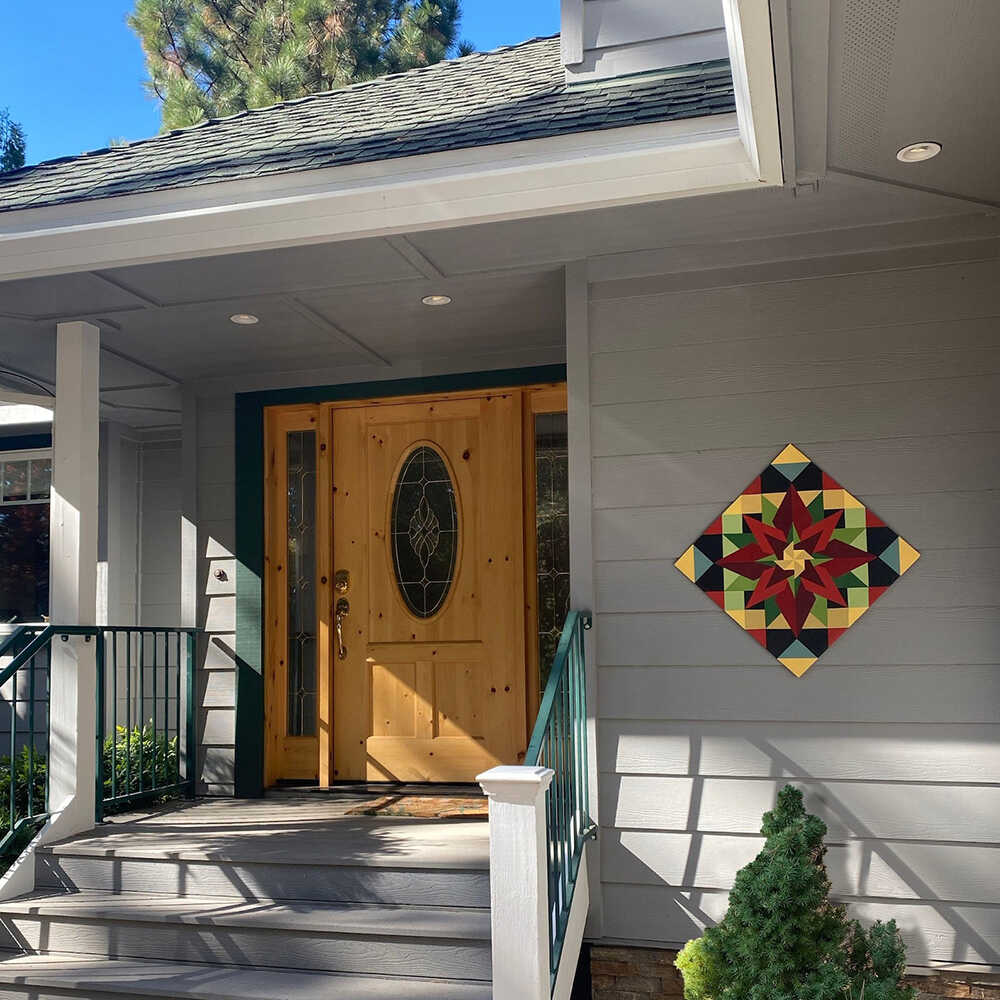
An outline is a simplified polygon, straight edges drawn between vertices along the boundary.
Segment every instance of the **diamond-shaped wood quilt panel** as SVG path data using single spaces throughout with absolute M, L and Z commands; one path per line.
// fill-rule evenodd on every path
M 919 553 L 861 502 L 790 443 L 675 563 L 678 569 L 796 676 L 800 676 L 918 560 Z

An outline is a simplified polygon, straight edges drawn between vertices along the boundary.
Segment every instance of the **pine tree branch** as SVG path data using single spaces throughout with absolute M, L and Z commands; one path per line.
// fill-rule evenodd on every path
M 232 44 L 248 70 L 253 71 L 253 64 L 251 60 L 240 44 L 238 32 L 225 14 L 220 8 L 217 0 L 208 0 L 208 2 L 219 18 L 222 23 L 230 33 Z
M 169 40 L 170 47 L 174 55 L 174 64 L 185 79 L 190 80 L 185 65 L 185 61 L 182 57 L 178 48 L 172 27 L 162 6 L 160 9 L 162 23 Z

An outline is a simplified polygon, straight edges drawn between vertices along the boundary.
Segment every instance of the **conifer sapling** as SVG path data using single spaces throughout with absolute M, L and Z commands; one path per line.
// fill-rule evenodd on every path
M 806 813 L 801 791 L 788 785 L 779 792 L 776 808 L 764 815 L 761 831 L 767 841 L 757 857 L 737 874 L 727 912 L 719 924 L 685 946 L 676 963 L 685 978 L 685 1000 L 859 1000 L 863 987 L 865 1000 L 912 1000 L 914 991 L 900 983 L 906 956 L 894 923 L 875 925 L 867 935 L 857 923 L 848 923 L 844 908 L 830 902 L 830 884 L 824 864 L 826 825 L 817 817 Z

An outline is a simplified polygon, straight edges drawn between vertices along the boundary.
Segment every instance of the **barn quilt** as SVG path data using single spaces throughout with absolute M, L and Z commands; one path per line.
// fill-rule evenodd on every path
M 675 563 L 678 569 L 797 677 L 802 675 L 920 557 L 913 547 L 793 445 L 789 444 Z

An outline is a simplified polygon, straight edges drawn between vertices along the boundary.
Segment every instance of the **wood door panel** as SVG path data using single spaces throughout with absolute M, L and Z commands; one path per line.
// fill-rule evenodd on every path
M 368 741 L 367 781 L 444 782 L 471 780 L 464 776 L 478 774 L 504 762 L 489 750 L 484 741 L 473 741 L 463 738 L 441 738 L 407 739 L 387 737 L 370 737 Z
M 412 411 L 413 420 L 368 422 L 369 520 L 371 536 L 369 628 L 369 642 L 431 642 L 476 640 L 479 632 L 479 542 L 477 498 L 480 478 L 479 418 L 467 416 L 469 400 L 437 403 L 437 420 L 426 419 L 427 404 L 413 404 L 392 408 L 394 417 L 401 411 Z M 397 477 L 406 458 L 419 445 L 428 444 L 443 457 L 455 488 L 460 540 L 455 577 L 442 610 L 428 621 L 417 620 L 405 605 L 396 583 L 389 542 L 391 509 Z M 386 416 L 382 409 L 376 416 Z
M 516 763 L 527 744 L 525 718 L 522 397 L 518 390 L 474 397 L 332 409 L 333 487 L 333 566 L 350 574 L 347 658 L 334 661 L 334 776 L 375 780 L 472 780 L 477 773 L 499 762 Z M 390 546 L 392 501 L 399 472 L 410 453 L 425 444 L 441 455 L 452 479 L 460 540 L 452 584 L 438 612 L 422 620 L 406 605 L 396 579 Z
M 485 735 L 484 721 L 487 710 L 488 694 L 476 680 L 483 670 L 483 661 L 457 662 L 420 660 L 403 663 L 370 663 L 371 710 L 370 731 L 373 736 L 423 738 L 445 737 L 483 739 Z

